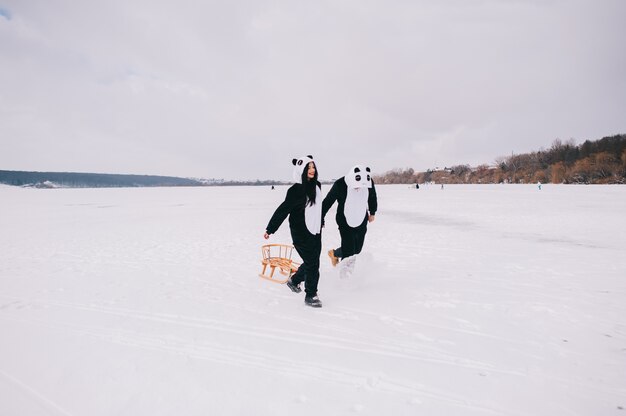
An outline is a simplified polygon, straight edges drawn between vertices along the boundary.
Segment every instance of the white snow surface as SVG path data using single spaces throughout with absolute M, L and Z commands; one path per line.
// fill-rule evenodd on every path
M 1 186 L 0 194 L 0 415 L 435 415 L 626 415 L 626 186 L 517 185 L 423 186 L 418 190 L 402 186 L 378 186 L 379 209 L 350 279 L 341 279 L 325 253 L 340 244 L 333 211 L 328 214 L 324 230 L 319 295 L 324 305 L 320 310 L 304 306 L 303 294 L 293 294 L 286 286 L 260 279 L 262 234 L 271 215 L 284 197 L 287 187 L 235 187 L 36 190 Z M 269 242 L 291 243 L 287 220 Z

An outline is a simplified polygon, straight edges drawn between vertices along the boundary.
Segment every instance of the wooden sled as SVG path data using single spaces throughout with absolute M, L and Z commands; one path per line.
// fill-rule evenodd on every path
M 298 270 L 300 263 L 295 262 L 291 259 L 292 253 L 294 247 L 290 245 L 278 244 L 270 244 L 261 246 L 263 259 L 262 259 L 261 263 L 263 267 L 262 272 L 258 275 L 262 278 L 278 283 L 284 283 Z M 274 276 L 276 269 L 278 269 L 279 273 L 287 277 Z

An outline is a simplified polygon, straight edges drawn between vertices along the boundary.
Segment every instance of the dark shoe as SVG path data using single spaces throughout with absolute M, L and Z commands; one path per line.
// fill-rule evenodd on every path
M 302 291 L 299 284 L 296 285 L 292 280 L 290 277 L 286 282 L 286 284 L 290 289 L 292 292 L 299 293 Z
M 333 249 L 332 249 L 328 251 L 328 255 L 330 258 L 332 266 L 334 267 L 338 264 L 339 260 L 335 255 Z
M 316 296 L 310 296 L 312 297 L 306 296 L 305 299 L 305 304 L 312 307 L 318 308 L 322 307 L 322 303 L 318 297 Z

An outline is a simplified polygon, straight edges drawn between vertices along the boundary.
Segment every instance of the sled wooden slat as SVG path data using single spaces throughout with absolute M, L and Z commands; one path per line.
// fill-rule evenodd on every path
M 284 283 L 297 271 L 300 264 L 291 259 L 293 248 L 291 245 L 279 244 L 270 244 L 261 246 L 262 254 L 262 258 L 261 263 L 263 267 L 262 272 L 258 275 L 262 278 L 278 283 Z M 275 276 L 276 269 L 278 269 L 280 275 Z M 284 278 L 280 276 L 281 275 L 286 276 Z

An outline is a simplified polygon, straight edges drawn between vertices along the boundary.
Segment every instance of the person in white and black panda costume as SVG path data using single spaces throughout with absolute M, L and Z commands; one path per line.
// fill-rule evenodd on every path
M 335 182 L 323 202 L 322 207 L 322 219 L 335 202 L 338 202 L 336 220 L 341 237 L 341 247 L 328 252 L 332 265 L 336 266 L 340 260 L 343 266 L 340 271 L 342 277 L 346 277 L 352 273 L 357 254 L 361 252 L 367 231 L 367 224 L 374 221 L 377 208 L 377 197 L 374 183 L 371 177 L 371 168 L 361 165 L 355 165 L 346 175 Z
M 314 307 L 321 307 L 322 303 L 317 295 L 319 275 L 321 244 L 322 208 L 322 193 L 316 165 L 311 155 L 292 160 L 294 166 L 293 177 L 295 184 L 288 189 L 285 200 L 275 211 L 266 228 L 264 238 L 268 239 L 270 235 L 275 233 L 288 215 L 293 244 L 303 261 L 297 272 L 285 283 L 293 292 L 301 293 L 300 283 L 305 282 L 305 304 Z

